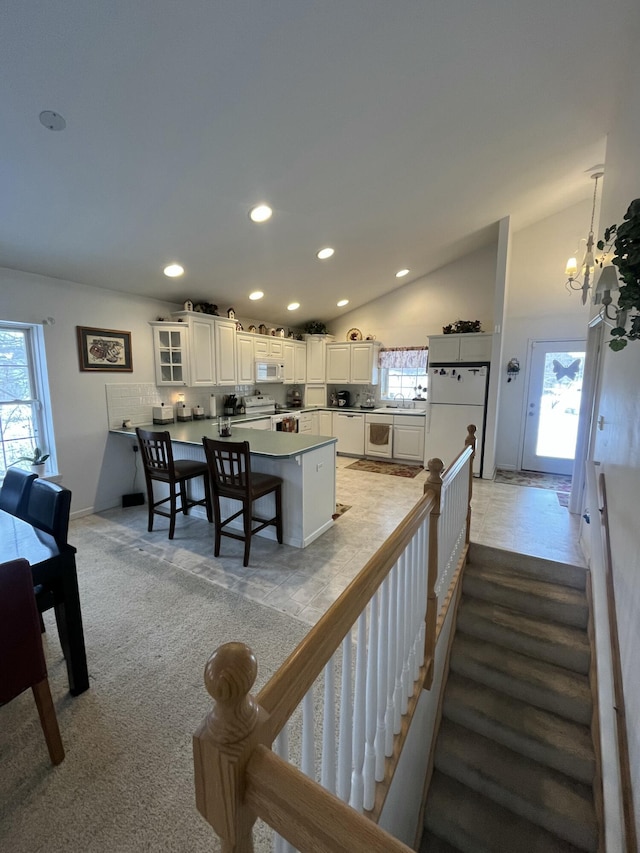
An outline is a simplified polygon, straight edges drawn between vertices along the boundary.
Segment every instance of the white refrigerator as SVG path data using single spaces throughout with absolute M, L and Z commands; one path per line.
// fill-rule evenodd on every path
M 482 476 L 484 427 L 489 366 L 452 365 L 432 365 L 429 369 L 428 398 L 425 434 L 425 465 L 430 458 L 440 457 L 447 468 L 451 464 L 464 447 L 468 424 L 475 424 L 477 437 L 474 470 L 475 476 Z

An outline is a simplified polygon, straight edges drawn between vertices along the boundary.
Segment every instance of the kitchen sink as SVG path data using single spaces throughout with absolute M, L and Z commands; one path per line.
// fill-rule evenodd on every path
M 404 406 L 395 406 L 389 405 L 374 409 L 372 413 L 377 414 L 392 414 L 396 413 L 411 414 L 424 414 L 424 409 L 420 408 L 411 408 Z

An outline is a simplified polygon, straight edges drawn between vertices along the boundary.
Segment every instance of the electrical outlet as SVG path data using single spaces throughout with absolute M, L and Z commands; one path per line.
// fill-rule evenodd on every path
M 133 451 L 134 453 L 138 453 L 139 451 L 139 446 L 136 444 L 134 444 L 133 447 Z

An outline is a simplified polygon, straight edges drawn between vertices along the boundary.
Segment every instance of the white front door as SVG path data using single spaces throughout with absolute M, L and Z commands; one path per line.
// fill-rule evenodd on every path
M 585 341 L 533 341 L 526 413 L 522 469 L 554 474 L 571 474 L 572 470 L 577 436 L 585 356 Z

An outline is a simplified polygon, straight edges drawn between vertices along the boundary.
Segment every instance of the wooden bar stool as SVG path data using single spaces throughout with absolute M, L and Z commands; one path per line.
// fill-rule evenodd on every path
M 218 441 L 203 437 L 203 443 L 211 480 L 215 530 L 214 556 L 219 556 L 222 535 L 244 542 L 244 567 L 248 565 L 252 535 L 270 525 L 275 525 L 278 544 L 282 544 L 283 538 L 282 511 L 282 478 L 272 475 L 251 472 L 249 441 L 239 442 Z M 260 518 L 252 515 L 254 501 L 274 491 L 275 501 L 275 516 L 269 519 Z M 220 501 L 221 497 L 241 502 L 241 509 L 222 521 Z M 243 517 L 243 534 L 232 532 L 223 528 L 239 516 Z M 251 522 L 260 522 L 254 529 Z
M 206 506 L 208 521 L 212 521 L 210 486 L 206 462 L 181 459 L 174 461 L 170 434 L 168 431 L 156 432 L 136 428 L 143 464 L 147 489 L 149 515 L 148 520 L 148 532 L 152 531 L 154 514 L 170 518 L 169 539 L 173 539 L 177 512 L 177 496 L 180 495 L 180 509 L 184 515 L 188 515 L 189 509 L 194 506 Z M 204 498 L 200 500 L 193 500 L 188 497 L 186 485 L 187 481 L 201 476 L 204 480 Z M 169 496 L 156 501 L 153 492 L 153 480 L 169 485 Z M 159 508 L 169 503 L 169 510 Z

